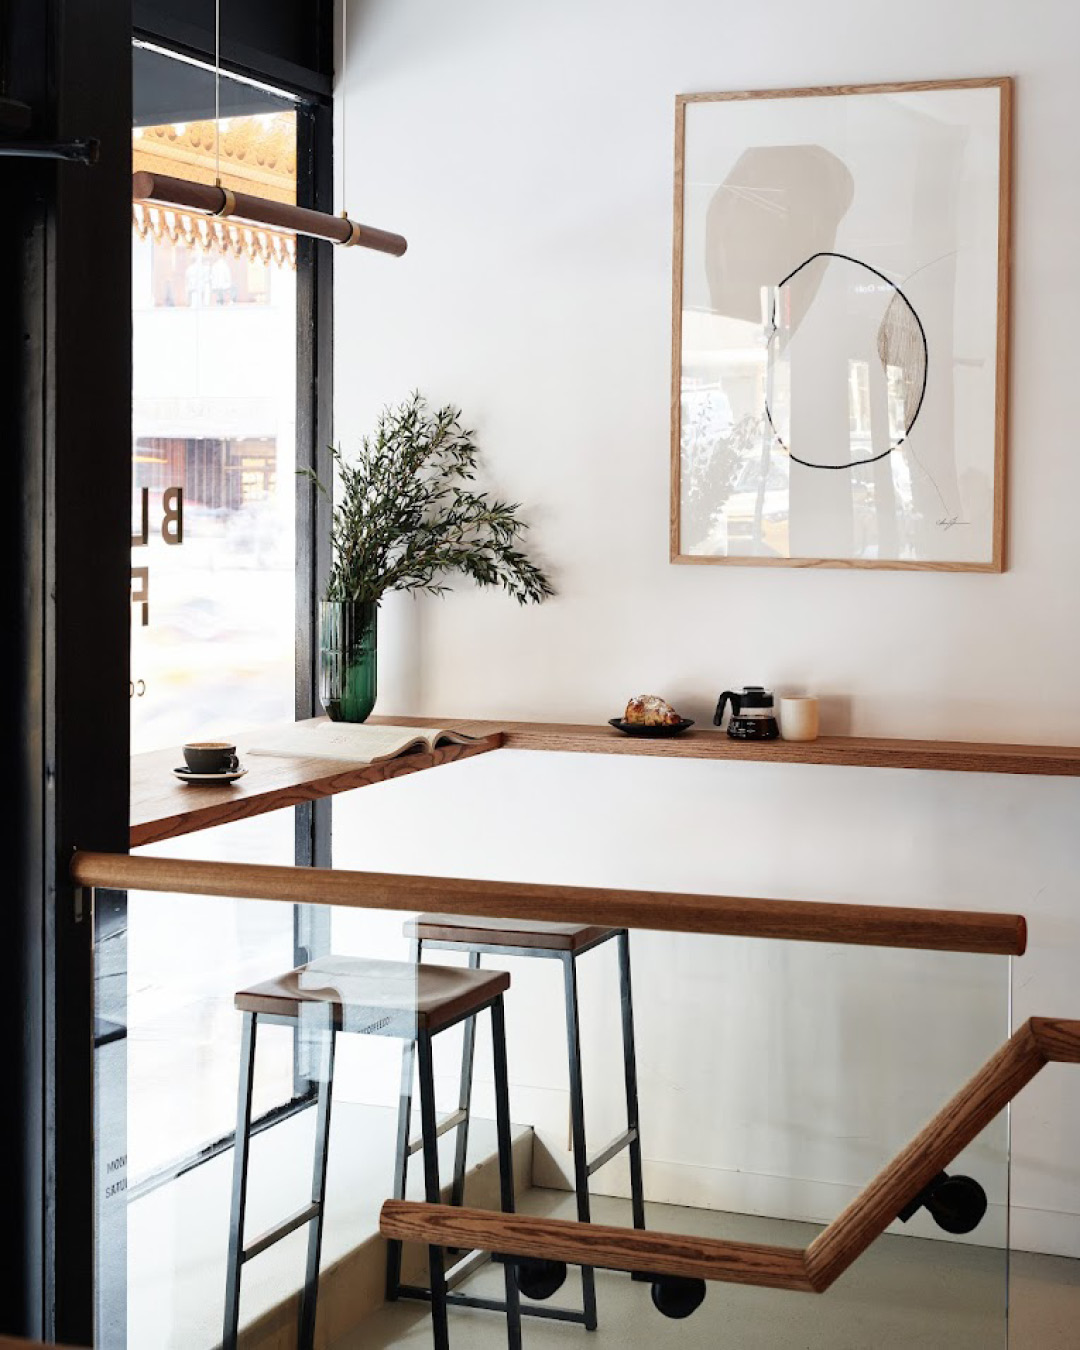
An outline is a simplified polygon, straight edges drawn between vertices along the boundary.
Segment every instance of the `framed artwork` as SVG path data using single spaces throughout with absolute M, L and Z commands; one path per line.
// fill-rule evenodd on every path
M 1011 79 L 991 79 L 681 96 L 677 99 L 673 314 L 671 557 L 679 563 L 999 571 L 1003 570 L 1007 401 Z

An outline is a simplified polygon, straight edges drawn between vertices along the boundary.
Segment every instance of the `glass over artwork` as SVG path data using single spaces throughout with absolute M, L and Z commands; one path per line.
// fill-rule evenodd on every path
M 673 457 L 678 486 L 672 553 L 687 560 L 1000 568 L 1006 306 L 998 271 L 1006 254 L 1008 218 L 1002 166 L 1008 126 L 1008 83 L 990 80 L 982 85 L 749 97 L 709 96 L 679 100 L 682 192 L 677 209 L 676 307 L 681 313 L 674 367 L 677 389 Z

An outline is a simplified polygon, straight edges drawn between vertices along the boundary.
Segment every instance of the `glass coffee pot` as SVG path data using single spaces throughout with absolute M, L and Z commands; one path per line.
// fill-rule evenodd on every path
M 728 736 L 734 739 L 749 740 L 771 740 L 779 737 L 779 728 L 775 714 L 773 693 L 762 686 L 745 686 L 740 692 L 724 691 L 719 699 L 713 721 L 716 726 L 721 725 L 726 707 L 730 700 L 731 712 L 727 729 Z

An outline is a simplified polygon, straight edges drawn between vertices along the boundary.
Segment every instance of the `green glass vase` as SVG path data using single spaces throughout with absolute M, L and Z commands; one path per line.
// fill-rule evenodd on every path
M 377 691 L 377 604 L 373 602 L 343 601 L 322 601 L 320 605 L 320 699 L 331 721 L 364 722 L 375 706 Z

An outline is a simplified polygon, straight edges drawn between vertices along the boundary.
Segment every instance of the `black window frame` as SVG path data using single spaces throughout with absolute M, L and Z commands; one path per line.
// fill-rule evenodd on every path
M 12 157 L 0 161 L 6 209 L 0 221 L 0 316 L 5 338 L 3 419 L 13 479 L 2 499 L 5 578 L 14 617 L 4 723 L 16 841 L 12 856 L 8 978 L 0 984 L 0 1007 L 14 1047 L 0 1132 L 9 1162 L 0 1192 L 13 1241 L 0 1275 L 0 1331 L 42 1339 L 89 1345 L 94 1337 L 93 943 L 91 917 L 67 873 L 73 850 L 127 851 L 131 406 L 130 222 L 131 44 L 133 37 L 213 58 L 213 33 L 167 14 L 195 9 L 176 0 L 156 0 L 158 9 L 128 0 L 9 0 L 0 13 L 0 120 L 5 136 L 55 141 L 91 138 L 100 148 L 95 164 Z M 239 36 L 223 30 L 222 66 L 299 95 L 311 106 L 299 179 L 310 204 L 328 208 L 332 194 L 332 4 L 327 0 L 232 0 Z M 311 279 L 297 290 L 305 337 L 298 347 L 298 462 L 328 473 L 332 387 L 332 246 L 303 242 Z M 316 596 L 326 569 L 327 513 L 310 484 L 297 479 L 297 713 L 310 716 L 317 708 L 313 630 Z M 296 862 L 308 864 L 329 859 L 328 812 L 307 806 L 296 811 Z M 296 943 L 308 950 L 325 938 L 319 921 L 297 920 Z M 262 24 L 275 35 L 275 50 L 262 54 L 249 43 Z M 304 35 L 291 60 L 288 33 Z

